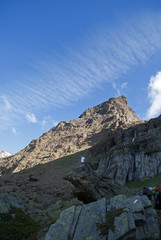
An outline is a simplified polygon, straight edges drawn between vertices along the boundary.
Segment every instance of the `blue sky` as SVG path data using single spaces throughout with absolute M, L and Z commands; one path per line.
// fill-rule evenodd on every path
M 130 105 L 141 119 L 148 119 L 158 116 L 161 112 L 161 0 L 50 0 L 0 0 L 0 7 L 0 92 L 0 150 L 15 153 L 27 146 L 31 140 L 37 138 L 61 121 L 71 120 L 80 116 L 83 111 L 113 97 L 125 95 Z

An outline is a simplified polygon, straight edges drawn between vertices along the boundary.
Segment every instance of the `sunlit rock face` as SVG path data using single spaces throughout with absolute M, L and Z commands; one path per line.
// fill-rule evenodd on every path
M 3 173 L 10 172 L 16 172 L 20 171 L 24 169 L 30 168 L 36 165 L 54 160 L 63 156 L 74 153 L 80 150 L 88 148 L 101 141 L 104 137 L 111 129 L 113 130 L 119 128 L 125 128 L 131 124 L 135 125 L 141 122 L 135 113 L 130 107 L 127 102 L 126 97 L 122 96 L 117 98 L 112 98 L 107 101 L 100 104 L 92 108 L 87 109 L 79 118 L 70 121 L 66 121 L 60 122 L 57 126 L 53 128 L 49 131 L 45 133 L 39 138 L 34 140 L 24 149 L 12 157 L 10 161 L 4 162 L 0 169 L 3 169 Z

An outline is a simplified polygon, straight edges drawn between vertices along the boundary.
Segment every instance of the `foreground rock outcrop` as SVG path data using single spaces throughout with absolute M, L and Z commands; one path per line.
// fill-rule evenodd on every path
M 101 175 L 97 175 L 96 173 L 89 164 L 82 164 L 81 166 L 74 171 L 70 172 L 66 177 L 65 179 L 66 179 L 74 185 L 73 195 L 86 204 L 97 200 L 106 197 L 104 198 L 108 199 L 118 194 L 131 194 L 129 190 L 123 186 L 119 184 L 114 183 L 114 181 L 108 177 L 106 176 Z
M 36 166 L 33 168 L 17 173 L 4 175 L 0 177 L 0 194 L 6 192 L 11 196 L 15 197 L 20 205 L 22 205 L 25 213 L 37 221 L 41 221 L 42 226 L 50 225 L 52 222 L 56 221 L 62 211 L 67 208 L 74 205 L 79 205 L 83 202 L 88 203 L 101 198 L 105 196 L 108 198 L 112 197 L 120 193 L 127 193 L 124 187 L 114 183 L 108 178 L 100 178 L 93 174 L 94 178 L 93 180 L 89 172 L 94 170 L 88 169 L 84 163 L 84 165 L 80 163 L 80 158 L 84 153 L 80 152 L 75 154 L 44 164 Z M 76 182 L 79 182 L 78 179 L 80 178 L 80 183 L 85 183 L 82 186 L 81 191 L 78 187 L 76 191 L 72 183 L 64 179 L 64 178 L 69 175 L 75 177 Z M 81 165 L 81 172 L 78 171 L 76 175 L 74 169 Z M 95 183 L 97 187 L 95 189 Z M 96 191 L 98 187 L 99 191 Z
M 34 166 L 39 164 L 48 162 L 61 157 L 90 147 L 99 142 L 110 129 L 115 129 L 119 127 L 125 128 L 130 124 L 135 124 L 141 122 L 134 112 L 130 107 L 127 102 L 126 97 L 122 96 L 117 98 L 112 98 L 107 101 L 87 110 L 78 118 L 74 120 L 61 122 L 55 127 L 50 130 L 37 139 L 32 141 L 25 149 L 19 152 L 8 160 L 4 161 L 0 165 L 0 174 L 3 174 L 13 172 L 17 172 Z
M 122 239 L 120 240 L 133 239 L 139 240 L 152 238 L 155 239 L 159 239 L 160 233 L 157 217 L 156 211 L 152 207 L 151 203 L 146 196 L 133 196 L 128 198 L 124 195 L 118 195 L 108 201 L 104 198 L 92 203 L 82 206 L 73 206 L 69 208 L 62 212 L 59 218 L 56 223 L 51 226 L 44 240 L 80 240 L 84 239 L 97 240 L 115 240 Z
M 2 193 L 4 194 L 0 194 L 0 217 L 1 215 L 1 214 L 8 213 L 10 211 L 11 207 L 20 208 L 22 207 L 20 206 L 15 198 L 10 196 L 6 193 Z

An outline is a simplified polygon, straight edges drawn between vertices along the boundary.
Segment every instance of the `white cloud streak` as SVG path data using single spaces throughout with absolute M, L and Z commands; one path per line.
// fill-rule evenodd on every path
M 147 118 L 149 119 L 155 117 L 157 117 L 161 112 L 161 72 L 158 72 L 156 75 L 151 77 L 150 80 L 148 87 L 148 96 L 151 104 L 147 112 Z
M 51 128 L 56 126 L 59 122 L 53 120 L 51 116 L 45 116 L 42 121 L 41 124 L 42 129 L 47 131 L 47 130 L 51 129 Z
M 78 100 L 92 93 L 93 90 L 101 87 L 103 83 L 108 83 L 112 84 L 118 96 L 125 89 L 126 85 L 125 83 L 117 83 L 118 79 L 123 75 L 128 73 L 129 70 L 141 64 L 145 64 L 149 58 L 159 50 L 161 50 L 161 13 L 149 13 L 146 15 L 136 17 L 138 18 L 130 21 L 127 18 L 126 22 L 114 29 L 105 28 L 101 31 L 97 31 L 89 36 L 82 45 L 76 49 L 64 50 L 64 55 L 58 54 L 58 57 L 45 61 L 40 61 L 35 64 L 34 63 L 35 71 L 32 76 L 24 76 L 18 80 L 16 80 L 16 88 L 12 87 L 1 91 L 5 104 L 5 108 L 2 112 L 2 117 L 0 117 L 0 124 L 4 118 L 15 119 L 15 117 L 24 118 L 25 115 L 29 121 L 33 122 L 37 121 L 32 114 L 27 117 L 25 112 L 34 112 L 42 111 L 42 109 L 58 108 Z M 7 107 L 9 111 L 12 109 L 12 114 L 10 113 L 9 118 L 6 112 Z M 10 110 L 10 101 L 12 104 L 12 108 Z
M 26 117 L 29 122 L 33 123 L 37 123 L 37 120 L 34 114 L 32 113 L 28 114 L 26 114 Z
M 12 108 L 10 103 L 6 96 L 1 96 L 2 101 L 3 99 L 4 105 L 4 109 L 7 111 L 11 109 Z
M 123 92 L 127 87 L 127 82 L 123 82 L 121 85 L 117 85 L 115 80 L 112 84 L 113 89 L 116 91 L 116 96 L 120 96 L 122 94 L 122 90 Z
M 12 130 L 12 131 L 16 136 L 17 132 L 16 129 L 13 127 Z

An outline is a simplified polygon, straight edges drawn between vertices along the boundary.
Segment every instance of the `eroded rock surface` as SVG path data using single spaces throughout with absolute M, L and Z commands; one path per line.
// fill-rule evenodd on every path
M 135 239 L 137 240 L 153 238 L 154 239 L 159 239 L 160 233 L 157 217 L 156 211 L 152 207 L 151 203 L 146 196 L 133 196 L 128 198 L 124 195 L 118 195 L 108 201 L 104 198 L 92 203 L 86 205 L 80 206 L 73 206 L 67 209 L 61 213 L 60 217 L 55 224 L 51 225 L 49 230 L 44 240 L 80 240 L 84 239 L 97 240 L 116 240 L 120 239 L 124 240 L 129 239 Z M 118 212 L 119 209 L 121 209 L 119 216 L 114 216 L 114 213 Z M 102 233 L 102 229 L 107 227 L 108 228 L 106 232 Z M 107 222 L 111 220 L 111 223 Z

